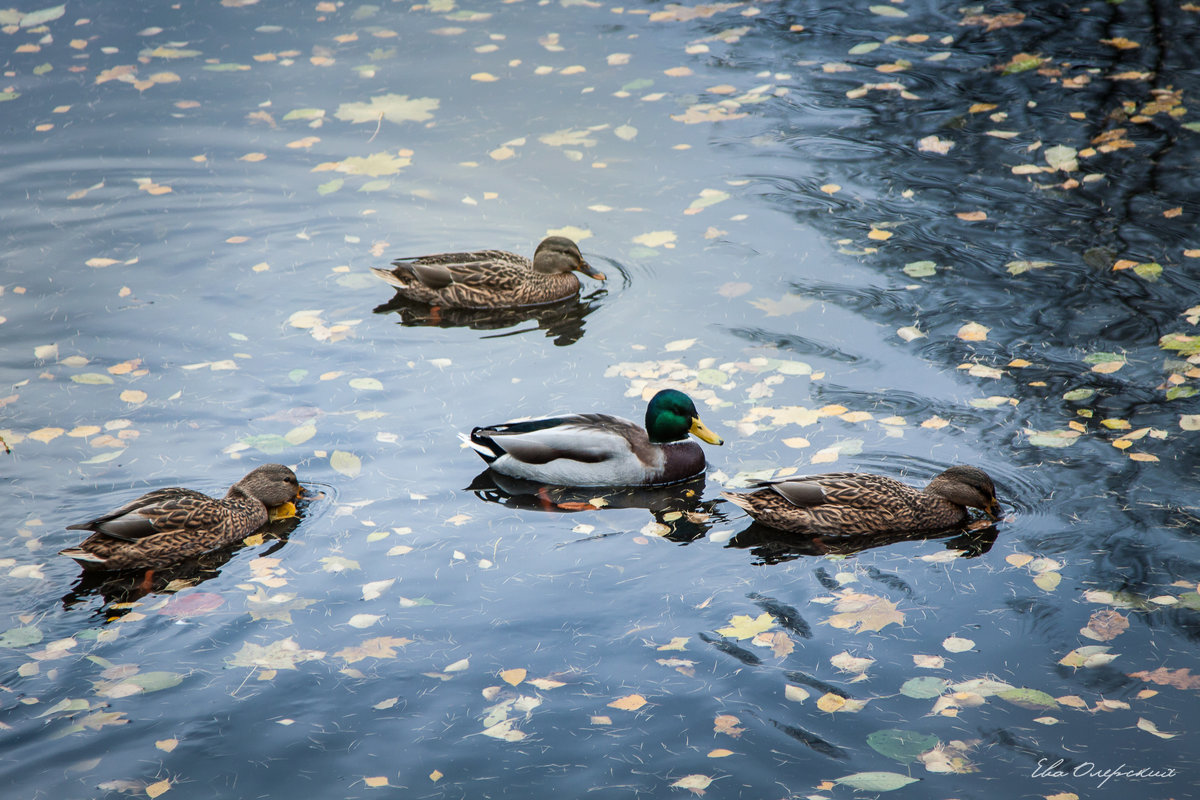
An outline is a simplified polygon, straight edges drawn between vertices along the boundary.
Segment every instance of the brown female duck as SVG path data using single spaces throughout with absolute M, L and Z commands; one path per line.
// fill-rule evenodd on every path
M 583 258 L 575 242 L 565 237 L 554 236 L 544 239 L 538 246 L 532 260 L 510 252 L 491 250 L 462 253 L 447 253 L 400 259 L 393 262 L 393 269 L 371 268 L 376 275 L 394 287 L 400 295 L 410 300 L 446 308 L 491 309 L 540 305 L 570 298 L 580 291 L 580 282 L 574 272 L 578 271 L 598 280 L 605 280 L 605 275 L 592 267 Z
M 68 526 L 67 530 L 88 530 L 94 533 L 77 546 L 59 552 L 74 559 L 86 568 L 99 569 L 158 568 L 238 541 L 268 523 L 268 509 L 281 506 L 299 497 L 302 492 L 295 473 L 283 464 L 268 464 L 256 468 L 231 487 L 223 498 L 217 499 L 185 488 L 168 488 L 156 490 L 96 519 Z
M 1002 514 L 993 483 L 985 472 L 973 466 L 954 466 L 935 476 L 922 491 L 888 477 L 863 473 L 833 473 L 775 479 L 756 484 L 756 491 L 748 493 L 723 493 L 724 497 L 745 510 L 755 520 L 781 530 L 799 533 L 834 533 L 851 534 L 935 531 L 963 525 L 969 517 L 967 508 L 980 508 L 995 520 Z

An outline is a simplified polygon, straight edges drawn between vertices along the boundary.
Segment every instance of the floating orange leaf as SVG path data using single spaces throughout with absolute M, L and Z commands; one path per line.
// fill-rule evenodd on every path
M 644 706 L 647 702 L 645 698 L 638 694 L 631 694 L 611 702 L 606 705 L 620 710 L 635 711 Z
M 733 715 L 724 714 L 714 717 L 714 732 L 724 734 L 736 738 L 743 733 L 745 729 L 740 726 L 740 719 Z

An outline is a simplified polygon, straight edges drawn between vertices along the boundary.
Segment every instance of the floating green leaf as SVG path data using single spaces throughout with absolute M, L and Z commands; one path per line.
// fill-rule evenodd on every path
M 299 445 L 311 439 L 317 432 L 316 427 L 313 423 L 309 422 L 294 428 L 283 436 L 287 443 L 294 445 Z
M 349 380 L 349 385 L 354 389 L 367 391 L 374 390 L 383 390 L 383 385 L 379 380 L 374 378 L 365 377 L 363 378 L 357 378 Z
M 936 262 L 925 260 L 907 263 L 902 270 L 911 277 L 917 278 L 922 277 L 928 277 L 936 274 Z
M 394 156 L 386 152 L 378 152 L 365 157 L 352 156 L 341 161 L 337 167 L 337 171 L 341 173 L 374 177 L 393 175 L 411 164 L 411 159 L 405 156 Z
M 1020 688 L 997 693 L 998 697 L 1023 708 L 1038 711 L 1057 707 L 1058 703 L 1052 696 L 1039 690 L 1024 688 Z
M 1156 262 L 1150 262 L 1148 263 L 1140 263 L 1133 267 L 1133 271 L 1140 277 L 1148 281 L 1154 282 L 1159 278 L 1163 270 L 1162 266 Z
M 340 178 L 336 178 L 321 184 L 317 188 L 317 190 L 320 195 L 326 195 L 338 191 L 344 184 L 344 179 Z
M 386 94 L 371 98 L 369 102 L 342 103 L 335 114 L 336 118 L 353 123 L 377 122 L 381 117 L 391 122 L 398 123 L 409 121 L 421 122 L 432 118 L 432 112 L 439 108 L 439 100 L 432 98 L 410 98 L 406 95 Z
M 351 478 L 357 477 L 361 470 L 361 460 L 354 454 L 344 451 L 339 450 L 334 452 L 330 458 L 330 465 L 336 471 Z
M 318 108 L 301 108 L 294 109 L 286 113 L 283 117 L 283 121 L 323 119 L 325 115 L 325 110 Z
M 1029 444 L 1042 447 L 1064 448 L 1073 445 L 1080 437 L 1079 432 L 1061 429 L 1048 431 L 1027 431 L 1027 440 Z
M 846 785 L 858 790 L 876 792 L 890 791 L 901 788 L 918 780 L 901 774 L 889 772 L 861 772 L 835 779 L 835 783 Z
M 729 381 L 729 376 L 726 372 L 716 369 L 709 368 L 697 371 L 697 380 L 702 383 L 710 385 L 723 385 Z
M 282 453 L 291 447 L 291 443 L 284 437 L 277 434 L 266 434 L 246 437 L 242 438 L 241 442 L 266 454 L 271 455 Z
M 939 740 L 936 736 L 910 731 L 894 729 L 889 729 L 872 732 L 867 738 L 868 745 L 881 754 L 903 763 L 910 763 L 916 761 L 919 755 L 930 750 L 938 744 Z
M 890 5 L 873 5 L 868 7 L 871 12 L 881 16 L 896 18 L 903 18 L 908 16 L 907 12 Z
M 948 685 L 948 680 L 931 676 L 923 676 L 907 680 L 901 687 L 900 693 L 915 699 L 929 699 L 940 696 L 945 690 Z
M 863 42 L 850 48 L 848 52 L 851 55 L 860 55 L 872 52 L 881 46 L 879 42 Z
M 65 14 L 65 5 L 59 5 L 24 14 L 20 20 L 19 27 L 24 28 L 36 27 L 60 18 Z
M 1095 390 L 1088 388 L 1079 388 L 1067 391 L 1062 395 L 1063 399 L 1069 402 L 1077 402 L 1086 400 L 1095 395 Z
M 82 699 L 77 699 L 65 698 L 37 716 L 38 719 L 57 714 L 72 714 L 84 711 L 89 710 L 91 706 L 88 700 Z
M 1010 274 L 1014 275 L 1018 275 L 1034 269 L 1041 269 L 1053 265 L 1053 262 L 1045 261 L 1015 260 L 1007 263 L 1005 267 Z
M 1191 336 L 1179 333 L 1173 333 L 1162 336 L 1159 341 L 1159 345 L 1162 349 L 1178 351 L 1181 356 L 1188 356 L 1200 353 L 1200 336 Z
M 0 647 L 6 647 L 13 648 L 24 647 L 41 642 L 44 638 L 42 633 L 36 626 L 22 626 L 9 629 L 0 634 Z
M 1182 385 L 1169 388 L 1166 393 L 1166 399 L 1171 400 L 1195 396 L 1197 392 L 1196 388 L 1186 385 Z
M 361 192 L 374 192 L 383 191 L 389 188 L 392 183 L 386 179 L 375 179 L 364 184 L 357 190 Z
M 114 383 L 113 377 L 100 373 L 82 373 L 70 376 L 73 382 L 88 385 L 108 385 Z

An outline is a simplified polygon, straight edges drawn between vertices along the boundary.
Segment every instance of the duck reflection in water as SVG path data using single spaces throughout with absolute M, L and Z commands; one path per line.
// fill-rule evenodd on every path
M 583 298 L 576 297 L 545 305 L 514 308 L 490 309 L 469 309 L 432 306 L 409 299 L 398 293 L 391 300 L 374 308 L 376 314 L 397 313 L 400 317 L 400 325 L 408 327 L 461 327 L 484 331 L 499 331 L 532 322 L 533 327 L 524 327 L 495 336 L 511 336 L 539 329 L 558 346 L 568 346 L 581 339 L 585 331 L 585 318 L 596 310 L 607 293 L 606 289 L 596 289 Z
M 68 593 L 61 598 L 63 608 L 68 610 L 94 596 L 99 596 L 103 602 L 96 612 L 108 621 L 116 620 L 135 609 L 131 607 L 117 608 L 112 607 L 133 603 L 151 594 L 170 594 L 199 585 L 218 576 L 222 567 L 247 546 L 243 540 L 233 544 L 153 570 L 147 581 L 147 570 L 138 568 L 116 570 L 84 569 Z M 272 520 L 254 533 L 271 543 L 265 550 L 256 553 L 256 557 L 267 557 L 279 551 L 287 544 L 289 536 L 300 524 L 307 508 L 314 498 L 307 495 L 296 504 L 295 515 Z
M 997 527 L 985 520 L 969 524 L 967 530 L 958 529 L 949 531 L 923 532 L 892 532 L 844 535 L 825 533 L 804 534 L 790 533 L 755 522 L 731 538 L 725 547 L 749 550 L 756 559 L 755 564 L 772 565 L 810 556 L 851 555 L 870 549 L 904 542 L 928 540 L 941 542 L 946 550 L 959 551 L 959 557 L 974 558 L 988 553 L 999 535 Z
M 702 500 L 705 483 L 704 475 L 699 475 L 686 481 L 661 487 L 572 487 L 548 485 L 504 475 L 489 469 L 479 474 L 467 488 L 483 500 L 514 508 L 539 511 L 562 512 L 593 511 L 604 508 L 622 509 L 641 508 L 649 510 L 655 521 L 665 526 L 664 538 L 680 543 L 688 543 L 705 537 L 711 525 L 712 509 L 720 500 Z

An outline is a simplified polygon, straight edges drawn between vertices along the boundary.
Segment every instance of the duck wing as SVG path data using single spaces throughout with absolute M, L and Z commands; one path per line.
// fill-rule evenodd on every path
M 545 464 L 558 458 L 593 464 L 627 456 L 638 451 L 640 441 L 649 444 L 645 433 L 639 426 L 622 418 L 601 414 L 578 414 L 516 422 L 474 429 L 471 435 L 472 446 L 488 461 L 507 455 L 526 464 Z M 488 449 L 486 454 L 480 445 Z
M 438 290 L 456 283 L 471 286 L 485 285 L 500 288 L 508 288 L 508 284 L 515 284 L 517 277 L 528 272 L 531 267 L 527 260 L 517 255 L 503 251 L 489 250 L 466 253 L 450 253 L 393 260 L 394 272 L 416 280 L 426 288 Z
M 847 472 L 804 476 L 792 476 L 760 482 L 755 488 L 769 488 L 796 507 L 805 508 L 826 505 L 835 505 L 856 508 L 875 508 L 900 498 L 913 491 L 903 484 L 883 476 Z
M 88 530 L 100 536 L 127 542 L 134 542 L 169 529 L 192 529 L 211 524 L 216 515 L 216 501 L 203 493 L 181 488 L 167 488 L 148 493 L 113 511 L 92 520 L 67 526 L 66 530 Z

